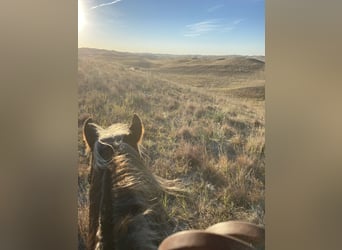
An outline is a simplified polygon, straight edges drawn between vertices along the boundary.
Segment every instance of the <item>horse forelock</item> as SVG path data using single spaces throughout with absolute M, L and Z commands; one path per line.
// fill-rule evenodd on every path
M 106 128 L 100 128 L 98 131 L 99 139 L 102 140 L 103 140 L 108 137 L 113 137 L 119 135 L 128 135 L 130 132 L 129 128 L 127 124 L 117 123 L 116 124 L 112 124 L 112 125 Z
M 113 158 L 108 159 L 104 159 L 101 155 L 100 153 L 100 149 L 101 145 L 105 145 L 112 148 L 113 152 L 113 153 L 117 153 L 117 151 L 116 147 L 119 147 L 122 142 L 123 138 L 123 136 L 128 135 L 130 132 L 127 124 L 123 124 L 119 123 L 118 124 L 114 124 L 105 129 L 98 126 L 97 125 L 97 130 L 98 138 L 94 145 L 93 154 L 94 161 L 92 162 L 93 166 L 102 169 L 106 168 L 113 159 Z

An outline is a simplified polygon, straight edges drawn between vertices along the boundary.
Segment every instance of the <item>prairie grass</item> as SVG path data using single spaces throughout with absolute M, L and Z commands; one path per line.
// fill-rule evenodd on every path
M 98 124 L 106 126 L 116 122 L 130 122 L 133 113 L 137 113 L 142 119 L 145 127 L 145 135 L 142 143 L 144 148 L 143 156 L 145 162 L 152 172 L 165 178 L 171 179 L 176 178 L 180 179 L 189 191 L 189 197 L 180 197 L 176 199 L 163 198 L 163 203 L 177 224 L 175 231 L 192 228 L 202 229 L 219 222 L 229 220 L 243 220 L 264 225 L 265 202 L 264 198 L 265 186 L 265 97 L 264 62 L 248 57 L 208 57 L 168 56 L 122 53 L 110 51 L 87 49 L 79 49 L 78 68 L 79 100 L 79 118 L 89 113 Z M 79 173 L 79 234 L 81 239 L 87 236 L 87 174 L 88 168 L 84 165 L 87 161 L 83 154 L 84 149 L 80 125 L 79 132 L 79 150 L 80 154 Z

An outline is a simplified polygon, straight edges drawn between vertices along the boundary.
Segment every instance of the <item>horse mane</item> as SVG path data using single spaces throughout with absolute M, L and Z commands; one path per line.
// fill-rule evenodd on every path
M 93 245 L 97 242 L 97 248 L 109 249 L 114 246 L 118 249 L 132 249 L 130 244 L 134 244 L 134 249 L 157 249 L 159 243 L 166 237 L 173 232 L 172 220 L 168 216 L 160 200 L 164 194 L 168 195 L 181 195 L 181 188 L 178 187 L 178 181 L 166 180 L 151 173 L 142 160 L 139 153 L 127 143 L 121 142 L 117 149 L 117 154 L 108 163 L 99 155 L 95 146 L 94 153 L 93 186 L 93 201 L 90 205 L 94 207 L 94 217 L 92 225 L 98 228 L 96 235 L 96 239 L 91 239 Z M 109 164 L 106 168 L 102 169 L 101 164 Z
M 143 126 L 139 117 L 134 115 L 131 125 L 117 123 L 105 128 L 95 124 L 91 118 L 87 119 L 84 124 L 83 136 L 91 164 L 89 178 L 89 218 L 88 249 L 138 249 L 156 249 L 163 239 L 175 231 L 175 220 L 169 216 L 163 203 L 165 196 L 175 196 L 184 194 L 179 180 L 166 180 L 152 173 L 145 164 L 142 156 L 140 143 L 144 132 Z
M 170 232 L 171 228 L 169 228 L 167 214 L 164 208 L 160 202 L 160 198 L 167 186 L 163 187 L 163 183 L 159 182 L 152 173 L 148 170 L 138 154 L 130 145 L 124 143 L 119 146 L 122 147 L 118 150 L 126 153 L 115 156 L 114 159 L 115 170 L 112 174 L 112 194 L 115 198 L 113 217 L 114 221 L 120 221 L 120 223 L 115 223 L 114 234 L 117 240 L 118 250 L 122 245 L 122 249 L 129 249 L 125 242 L 130 242 L 135 241 L 134 246 L 140 246 L 144 249 L 156 249 L 158 245 Z
M 122 178 L 132 179 L 133 176 L 137 177 L 135 181 L 131 179 L 131 184 L 138 185 L 142 172 L 143 170 L 144 175 L 143 176 L 149 180 L 150 187 L 152 186 L 155 188 L 152 190 L 157 190 L 162 191 L 168 194 L 177 195 L 181 195 L 181 193 L 185 191 L 182 187 L 180 189 L 181 183 L 178 179 L 170 180 L 165 179 L 161 177 L 150 172 L 145 166 L 142 160 L 142 148 L 141 144 L 138 144 L 138 152 L 128 144 L 122 143 L 122 148 L 121 150 L 124 155 L 117 156 L 112 159 L 118 166 L 132 163 L 134 167 L 136 165 L 140 166 L 139 168 L 125 167 L 118 168 L 118 169 L 129 170 L 131 171 L 128 174 L 123 172 L 120 173 L 124 175 Z M 101 138 L 107 138 L 108 136 L 112 136 L 116 134 L 129 134 L 129 128 L 127 124 L 118 123 L 112 125 L 105 129 L 104 129 L 97 125 L 96 124 L 99 137 L 99 141 L 103 143 Z M 95 160 L 95 165 L 100 168 L 104 166 L 108 165 L 109 162 L 104 159 L 99 153 L 97 149 L 97 145 L 96 143 L 94 152 L 96 161 Z M 126 163 L 128 157 L 130 159 L 130 163 Z

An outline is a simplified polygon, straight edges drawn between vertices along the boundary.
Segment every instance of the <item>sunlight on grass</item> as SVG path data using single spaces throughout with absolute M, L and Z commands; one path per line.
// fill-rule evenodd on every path
M 219 222 L 229 220 L 243 220 L 264 225 L 265 157 L 264 153 L 265 137 L 264 63 L 251 62 L 242 58 L 228 58 L 219 61 L 216 57 L 199 59 L 171 57 L 150 57 L 142 55 L 126 54 L 85 49 L 79 51 L 78 67 L 79 105 L 79 116 L 87 112 L 100 124 L 105 126 L 120 121 L 128 121 L 133 113 L 138 113 L 145 125 L 145 135 L 143 141 L 145 162 L 154 173 L 168 179 L 178 178 L 190 191 L 191 196 L 173 200 L 162 196 L 165 207 L 176 221 L 177 231 L 191 228 L 202 229 Z M 80 126 L 79 152 L 83 146 Z M 84 223 L 85 219 L 79 218 L 79 223 Z M 79 216 L 86 216 L 79 210 Z M 78 178 L 87 178 L 83 174 Z M 87 227 L 79 225 L 80 229 Z M 79 190 L 84 192 L 84 188 Z

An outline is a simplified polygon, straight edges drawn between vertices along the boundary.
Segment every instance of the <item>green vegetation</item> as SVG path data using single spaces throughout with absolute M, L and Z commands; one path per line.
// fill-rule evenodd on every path
M 188 228 L 203 229 L 218 222 L 230 220 L 242 220 L 264 225 L 265 158 L 264 154 L 265 140 L 265 87 L 263 58 L 233 56 L 221 57 L 155 55 L 149 54 L 134 54 L 92 49 L 79 49 L 78 70 L 79 92 L 79 117 L 89 113 L 99 125 L 107 126 L 116 122 L 129 122 L 134 112 L 141 117 L 145 127 L 145 134 L 142 144 L 144 148 L 143 156 L 148 167 L 156 174 L 168 179 L 178 178 L 184 183 L 189 191 L 190 196 L 171 200 L 165 197 L 163 201 L 169 212 L 179 224 L 179 230 Z M 80 236 L 84 238 L 87 230 L 87 180 L 88 168 L 85 164 L 86 160 L 83 156 L 82 130 L 80 125 L 79 130 L 79 222 Z

